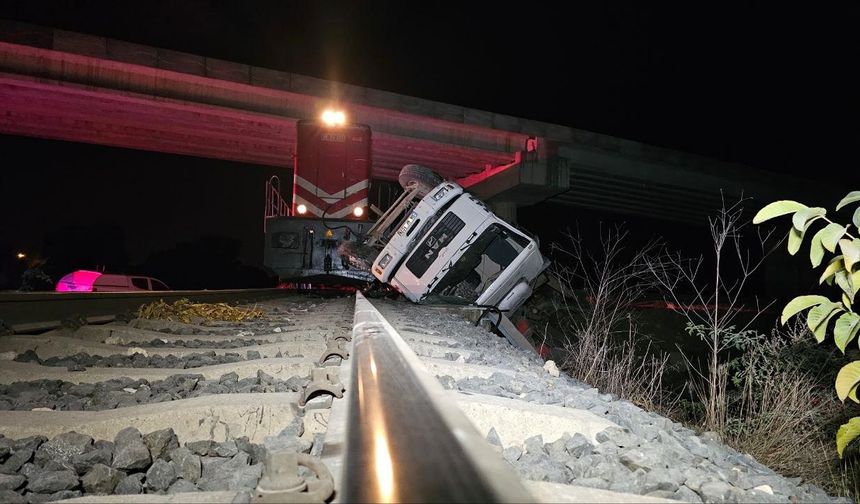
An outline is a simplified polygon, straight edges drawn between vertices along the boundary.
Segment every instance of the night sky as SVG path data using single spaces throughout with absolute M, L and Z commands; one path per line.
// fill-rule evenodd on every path
M 634 3 L 503 4 L 411 2 L 229 2 L 186 0 L 179 2 L 0 2 L 0 17 L 293 72 L 609 134 L 783 173 L 818 177 L 830 172 L 848 184 L 860 180 L 855 152 L 858 138 L 857 117 L 858 8 L 845 2 L 811 10 L 781 5 L 736 6 L 687 4 L 645 9 Z M 117 264 L 140 265 L 153 253 L 211 233 L 238 240 L 240 261 L 258 266 L 262 259 L 261 220 L 263 181 L 274 169 L 227 162 L 6 136 L 0 138 L 0 149 L 6 158 L 24 160 L 23 170 L 4 166 L 0 187 L 0 246 L 37 250 L 52 231 L 71 226 L 114 226 L 124 237 L 125 256 L 118 252 Z M 109 213 L 99 201 L 111 203 Z

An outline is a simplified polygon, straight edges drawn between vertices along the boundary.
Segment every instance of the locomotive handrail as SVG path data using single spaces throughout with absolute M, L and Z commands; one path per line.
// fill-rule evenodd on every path
M 265 233 L 268 220 L 272 218 L 290 216 L 290 209 L 285 199 L 281 196 L 280 189 L 280 180 L 277 175 L 273 175 L 266 183 L 265 192 L 264 224 L 263 229 Z

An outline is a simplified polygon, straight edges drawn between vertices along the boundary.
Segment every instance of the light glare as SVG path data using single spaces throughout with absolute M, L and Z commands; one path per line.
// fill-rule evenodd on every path
M 297 207 L 297 211 L 298 213 L 303 215 L 304 214 L 307 212 L 307 208 L 306 205 L 302 204 L 299 204 Z
M 346 117 L 344 112 L 338 110 L 326 109 L 322 115 L 322 119 L 325 124 L 329 126 L 343 126 L 346 122 Z
M 362 207 L 357 207 L 353 210 L 353 214 L 357 217 L 361 217 L 362 216 L 364 212 Z

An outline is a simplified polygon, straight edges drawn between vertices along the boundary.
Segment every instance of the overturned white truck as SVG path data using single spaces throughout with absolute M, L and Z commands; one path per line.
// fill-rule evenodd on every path
M 377 279 L 390 285 L 413 302 L 452 302 L 468 303 L 494 311 L 498 324 L 505 314 L 510 315 L 518 310 L 528 298 L 549 262 L 540 252 L 537 240 L 499 218 L 481 201 L 453 182 L 443 180 L 428 168 L 418 165 L 406 165 L 400 172 L 399 181 L 405 191 L 368 232 L 365 245 L 380 250 L 373 261 L 370 271 Z M 500 323 L 499 328 L 504 335 L 505 331 Z

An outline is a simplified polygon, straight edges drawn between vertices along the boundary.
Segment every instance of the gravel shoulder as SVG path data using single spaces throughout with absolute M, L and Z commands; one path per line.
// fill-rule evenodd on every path
M 783 477 L 754 459 L 727 446 L 713 433 L 698 433 L 655 413 L 645 411 L 629 402 L 600 391 L 563 374 L 552 376 L 538 356 L 515 349 L 504 340 L 465 320 L 462 314 L 451 308 L 419 307 L 395 301 L 373 301 L 375 305 L 404 336 L 416 333 L 455 342 L 456 359 L 435 358 L 440 351 L 426 351 L 426 343 L 410 344 L 445 388 L 451 391 L 475 425 L 497 449 L 498 453 L 527 481 L 587 487 L 596 491 L 610 491 L 685 502 L 851 502 L 846 499 L 829 497 L 824 491 L 797 478 Z M 483 406 L 479 397 L 493 396 L 509 403 L 504 408 Z M 599 492 L 593 496 L 599 502 Z

